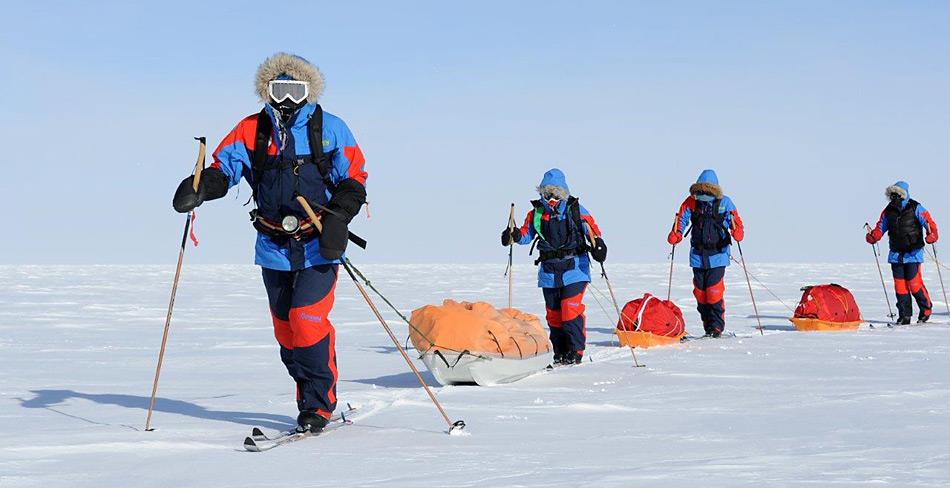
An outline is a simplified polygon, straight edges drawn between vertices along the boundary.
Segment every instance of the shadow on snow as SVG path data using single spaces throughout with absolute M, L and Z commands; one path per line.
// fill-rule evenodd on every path
M 349 380 L 344 380 L 350 382 L 371 385 L 388 388 L 420 388 L 421 385 L 413 372 L 406 372 L 391 375 L 381 376 L 374 378 L 369 378 Z M 425 370 L 420 370 L 421 375 L 427 384 L 431 386 L 440 386 L 431 373 Z
M 284 429 L 295 424 L 295 419 L 290 416 L 261 413 L 219 410 L 212 410 L 190 402 L 158 397 L 156 400 L 154 410 L 158 412 L 170 413 L 211 420 L 276 429 Z M 23 408 L 39 408 L 46 409 L 65 416 L 90 423 L 102 425 L 111 425 L 64 412 L 52 407 L 63 405 L 67 400 L 74 399 L 88 400 L 103 405 L 113 405 L 128 408 L 147 410 L 149 397 L 120 394 L 93 394 L 78 392 L 71 390 L 30 390 L 36 397 L 29 399 L 19 399 Z

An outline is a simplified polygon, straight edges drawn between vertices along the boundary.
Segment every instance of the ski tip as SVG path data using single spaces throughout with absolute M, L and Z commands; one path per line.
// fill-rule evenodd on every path
M 263 431 L 259 428 L 255 426 L 252 430 L 252 437 L 256 437 L 263 436 L 265 435 Z
M 255 441 L 250 437 L 246 437 L 243 445 L 246 450 L 252 452 L 259 452 L 261 451 L 259 447 Z
M 471 435 L 464 430 L 466 426 L 465 422 L 462 420 L 458 420 L 452 424 L 448 431 L 448 435 L 463 436 Z

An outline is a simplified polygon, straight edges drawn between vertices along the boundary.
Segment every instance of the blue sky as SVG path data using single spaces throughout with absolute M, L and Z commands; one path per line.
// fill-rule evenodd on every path
M 260 109 L 252 87 L 254 69 L 275 50 L 299 53 L 319 65 L 328 80 L 322 106 L 348 121 L 367 157 L 372 219 L 357 218 L 353 229 L 371 240 L 369 251 L 353 254 L 361 262 L 503 262 L 507 255 L 497 242 L 512 201 L 523 217 L 542 172 L 555 165 L 566 171 L 572 190 L 599 220 L 614 262 L 660 262 L 668 253 L 665 237 L 676 209 L 701 169 L 713 167 L 747 223 L 746 256 L 759 261 L 863 261 L 869 259 L 861 224 L 877 217 L 884 204 L 883 188 L 897 179 L 909 180 L 912 193 L 949 229 L 950 210 L 945 191 L 950 169 L 950 4 L 943 2 L 350 2 L 229 2 L 158 2 L 148 6 L 127 3 L 19 2 L 5 5 L 0 50 L 6 65 L 1 77 L 4 176 L 0 188 L 8 203 L 8 226 L 0 245 L 2 263 L 167 263 L 175 260 L 183 218 L 170 209 L 171 194 L 195 161 L 195 135 L 206 135 L 212 147 L 243 117 Z M 190 263 L 252 263 L 253 233 L 246 217 L 249 188 L 199 208 L 200 248 L 188 251 Z

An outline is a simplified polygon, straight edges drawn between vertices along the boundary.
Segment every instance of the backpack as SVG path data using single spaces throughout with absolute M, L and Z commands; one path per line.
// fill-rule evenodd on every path
M 692 227 L 691 246 L 695 250 L 720 252 L 732 243 L 731 237 L 725 225 L 726 213 L 719 211 L 722 199 L 716 199 L 707 206 L 698 202 L 690 217 Z

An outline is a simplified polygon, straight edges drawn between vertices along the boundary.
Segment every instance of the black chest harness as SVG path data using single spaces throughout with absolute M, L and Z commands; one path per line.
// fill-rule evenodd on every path
M 535 262 L 536 265 L 544 261 L 575 256 L 587 253 L 590 249 L 586 242 L 583 222 L 580 212 L 579 200 L 572 196 L 567 200 L 566 219 L 558 220 L 556 215 L 552 211 L 547 222 L 543 218 L 548 205 L 539 199 L 531 202 L 534 208 L 534 214 L 532 224 L 537 236 L 532 248 L 537 245 L 539 252 L 539 256 Z
M 274 130 L 273 122 L 266 109 L 262 109 L 257 118 L 254 149 L 251 155 L 252 169 L 252 197 L 257 208 L 250 212 L 251 220 L 256 229 L 279 242 L 292 238 L 307 241 L 316 236 L 316 228 L 295 198 L 300 194 L 313 204 L 320 206 L 327 203 L 326 190 L 333 194 L 335 187 L 330 177 L 334 152 L 326 153 L 323 149 L 323 110 L 317 103 L 307 123 L 307 136 L 311 154 L 297 155 L 294 149 L 293 139 L 289 128 L 283 139 L 284 148 L 279 148 L 277 155 L 272 156 L 267 153 Z
M 903 253 L 917 251 L 925 246 L 923 227 L 915 214 L 919 204 L 911 198 L 901 210 L 899 201 L 890 203 L 885 210 L 885 216 L 888 225 L 889 243 L 891 250 Z

